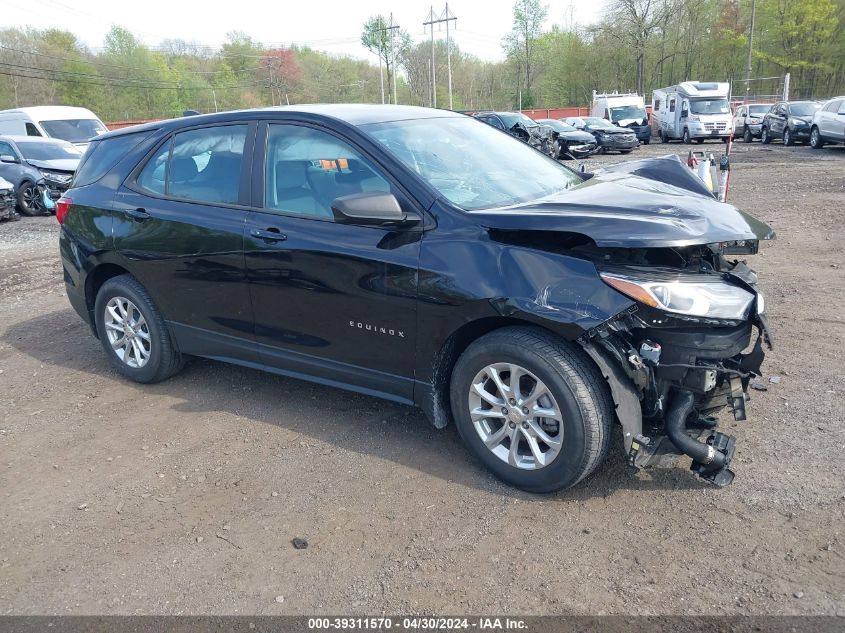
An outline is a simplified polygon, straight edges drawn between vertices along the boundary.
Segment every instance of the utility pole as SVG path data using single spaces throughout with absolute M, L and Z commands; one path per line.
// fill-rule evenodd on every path
M 756 0 L 752 0 L 752 6 L 750 26 L 749 39 L 748 58 L 746 72 L 746 89 L 745 100 L 747 101 L 749 97 L 752 68 L 753 35 L 756 11 Z
M 388 33 L 389 41 L 389 52 L 384 50 L 385 63 L 388 67 L 388 75 L 390 71 L 390 63 L 389 59 L 392 60 L 393 68 L 393 103 L 397 104 L 396 79 L 396 62 L 393 43 L 394 41 L 394 31 L 401 27 L 394 23 L 393 13 L 391 11 L 390 18 L 390 23 L 378 31 L 381 34 Z M 382 49 L 379 45 L 379 54 L 380 74 L 382 105 L 385 101 L 384 86 L 381 61 L 382 61 Z
M 429 26 L 431 30 L 431 59 L 432 97 L 431 101 L 432 107 L 436 107 L 435 57 L 434 38 L 434 24 L 446 23 L 447 66 L 448 72 L 448 81 L 449 109 L 453 108 L 452 87 L 451 60 L 450 41 L 449 22 L 458 20 L 452 13 L 451 15 L 447 1 L 444 12 L 439 17 L 435 17 L 432 5 L 427 20 L 423 23 L 424 27 Z

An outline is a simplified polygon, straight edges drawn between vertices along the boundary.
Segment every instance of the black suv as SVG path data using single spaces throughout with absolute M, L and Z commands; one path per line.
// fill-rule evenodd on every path
M 813 116 L 822 104 L 812 101 L 796 101 L 775 103 L 764 116 L 761 127 L 761 139 L 764 144 L 770 143 L 773 139 L 782 138 L 784 145 L 792 146 L 797 141 L 806 142 L 810 141 L 810 134 Z
M 530 491 L 550 491 L 575 484 L 596 468 L 607 453 L 614 421 L 621 423 L 626 462 L 642 468 L 668 454 L 688 454 L 699 477 L 722 486 L 730 481 L 734 439 L 715 430 L 711 414 L 727 405 L 744 418 L 744 390 L 762 362 L 766 328 L 763 302 L 753 271 L 727 254 L 756 252 L 759 239 L 771 237 L 770 228 L 714 198 L 676 157 L 629 162 L 600 174 L 581 174 L 470 117 L 444 111 L 401 106 L 327 105 L 231 112 L 153 123 L 106 134 L 92 140 L 68 193 L 57 205 L 61 256 L 69 301 L 94 332 L 116 369 L 129 379 L 150 384 L 175 374 L 189 355 L 213 358 L 420 406 L 438 428 L 453 420 L 471 451 L 503 480 Z

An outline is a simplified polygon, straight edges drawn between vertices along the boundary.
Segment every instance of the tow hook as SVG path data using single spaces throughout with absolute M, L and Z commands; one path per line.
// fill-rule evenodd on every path
M 694 394 L 690 391 L 676 390 L 664 418 L 665 430 L 672 443 L 683 453 L 692 458 L 691 470 L 700 478 L 719 487 L 727 486 L 733 481 L 735 474 L 728 468 L 735 451 L 735 438 L 714 430 L 703 443 L 689 436 L 687 432 L 687 420 L 693 412 Z

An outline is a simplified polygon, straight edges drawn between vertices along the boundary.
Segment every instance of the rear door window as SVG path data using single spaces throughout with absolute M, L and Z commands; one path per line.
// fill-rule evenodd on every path
M 242 124 L 192 130 L 175 135 L 169 163 L 166 192 L 167 196 L 213 203 L 237 204 L 239 200 L 242 161 L 248 126 Z
M 190 130 L 176 134 L 151 157 L 138 175 L 136 182 L 139 186 L 157 195 L 200 202 L 226 204 L 240 204 L 240 184 L 244 149 L 248 128 L 247 124 L 238 124 Z

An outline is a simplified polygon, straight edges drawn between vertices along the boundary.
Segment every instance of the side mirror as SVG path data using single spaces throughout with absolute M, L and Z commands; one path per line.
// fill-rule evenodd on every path
M 683 109 L 681 112 L 681 118 L 687 118 L 689 115 L 689 110 Z
M 20 161 L 16 157 L 6 154 L 8 155 L 0 155 L 0 162 L 5 163 L 19 163 Z
M 346 224 L 378 225 L 403 223 L 417 218 L 402 211 L 398 201 L 393 194 L 381 192 L 368 192 L 341 196 L 335 199 L 331 204 L 335 222 Z

